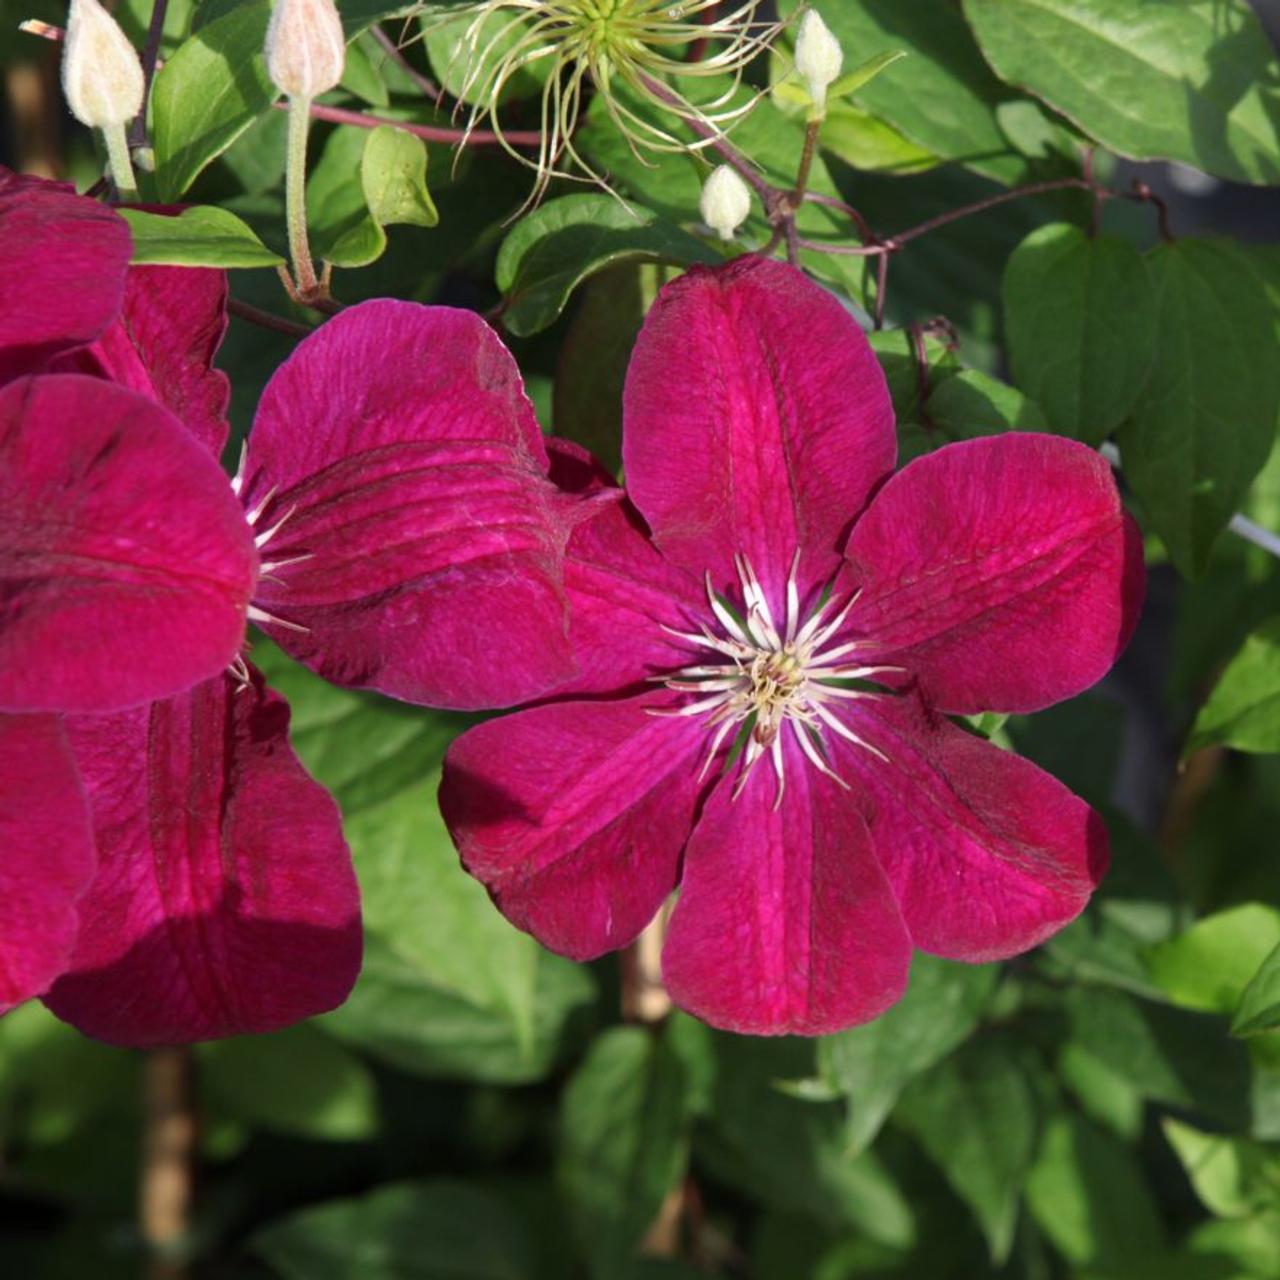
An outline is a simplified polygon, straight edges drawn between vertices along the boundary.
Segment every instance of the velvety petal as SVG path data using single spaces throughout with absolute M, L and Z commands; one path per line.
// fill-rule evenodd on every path
M 562 551 L 571 522 L 561 513 L 572 502 L 547 480 L 548 458 L 514 361 L 482 319 L 469 312 L 381 299 L 349 308 L 299 345 L 265 390 L 250 441 L 243 494 L 261 532 L 285 521 L 268 543 L 264 559 L 281 564 L 261 586 L 256 604 L 306 632 L 267 625 L 281 646 L 333 682 L 371 687 L 407 700 L 454 708 L 512 705 L 543 692 L 573 672 L 561 578 Z
M 557 702 L 487 722 L 463 734 L 448 750 L 440 796 L 441 808 L 466 868 L 486 885 L 506 917 L 554 951 L 583 961 L 628 944 L 643 929 L 675 886 L 680 856 L 691 827 L 700 788 L 697 776 L 705 730 L 689 720 L 649 714 L 670 699 L 651 695 L 617 702 Z
M 0 716 L 0 1014 L 45 991 L 68 963 L 77 932 L 76 902 L 94 875 L 95 859 L 87 803 L 59 718 L 50 715 Z
M 289 707 L 254 671 L 248 688 L 225 675 L 172 699 L 111 716 L 71 718 L 68 731 L 90 798 L 101 866 L 80 908 L 82 925 L 71 967 L 46 997 L 52 1011 L 89 1035 L 120 1044 L 151 1046 L 270 1031 L 333 1008 L 345 999 L 359 971 L 361 944 L 358 892 L 335 801 L 302 768 L 288 742 Z
M 94 344 L 59 358 L 50 367 L 108 378 L 141 393 L 170 409 L 215 458 L 220 456 L 230 431 L 226 416 L 230 392 L 227 376 L 211 366 L 226 329 L 226 272 L 211 269 L 164 266 L 137 266 L 130 269 L 120 316 Z
M 107 711 L 175 693 L 213 675 L 234 658 L 243 640 L 246 612 L 258 569 L 251 531 L 220 467 L 167 411 L 125 389 L 83 375 L 59 374 L 16 381 L 0 390 L 0 710 Z
M 709 568 L 720 586 L 736 580 L 731 557 L 744 553 L 769 591 L 779 598 L 796 549 L 809 584 L 826 578 L 836 565 L 842 537 L 872 489 L 893 467 L 896 451 L 892 406 L 881 369 L 864 335 L 840 302 L 797 270 L 777 262 L 745 257 L 719 270 L 696 268 L 666 287 L 651 308 L 633 354 L 625 388 L 624 455 L 627 488 L 665 554 L 700 577 Z
M 96 339 L 114 319 L 121 304 L 132 243 L 127 223 L 108 206 L 76 194 L 70 185 L 12 173 L 0 167 L 0 381 L 38 370 L 49 357 Z
M 1045 771 L 1015 754 L 1002 750 L 929 712 L 917 698 L 885 696 L 856 701 L 846 718 L 860 736 L 888 758 L 888 763 L 838 738 L 830 738 L 835 766 L 874 806 L 869 820 L 876 851 L 891 880 L 915 946 L 944 957 L 976 962 L 1000 959 L 1032 948 L 1076 917 L 1105 873 L 1109 857 L 1106 829 L 1096 812 Z
M 705 806 L 687 850 L 679 899 L 672 918 L 663 957 L 663 978 L 675 1003 L 712 1025 L 745 1034 L 826 1034 L 872 1019 L 900 998 L 906 986 L 912 948 L 888 882 L 873 853 L 869 835 L 854 798 L 811 768 L 788 733 L 785 795 L 775 808 L 775 779 L 767 762 L 760 763 L 737 800 L 731 797 L 737 776 L 727 773 Z
M 620 490 L 610 490 L 593 499 L 594 510 L 576 526 L 566 549 L 564 577 L 570 608 L 570 643 L 577 666 L 576 674 L 556 692 L 612 692 L 636 685 L 655 675 L 706 659 L 697 648 L 671 635 L 664 627 L 688 633 L 711 616 L 702 587 L 693 576 L 666 561 L 651 542 L 637 512 Z
M 1131 637 L 1143 596 L 1144 573 L 1137 529 L 1125 515 L 1110 468 L 1096 451 L 1061 438 L 1027 433 L 990 437 L 950 445 L 914 461 L 884 485 L 852 532 L 846 550 L 852 583 L 862 591 L 848 622 L 850 634 L 867 636 L 869 660 L 897 663 L 918 679 L 927 697 L 944 710 L 960 713 L 985 711 L 1024 712 L 1042 708 L 1088 688 L 1107 672 Z

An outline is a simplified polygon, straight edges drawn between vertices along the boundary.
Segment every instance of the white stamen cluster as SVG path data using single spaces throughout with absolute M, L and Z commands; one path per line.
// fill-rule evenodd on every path
M 789 728 L 806 759 L 820 772 L 847 787 L 825 759 L 824 736 L 830 731 L 883 759 L 883 754 L 848 727 L 834 709 L 843 701 L 868 696 L 867 692 L 837 682 L 868 679 L 899 668 L 862 665 L 855 656 L 863 641 L 844 641 L 825 648 L 838 634 L 857 598 L 856 593 L 835 610 L 833 598 L 826 599 L 803 618 L 798 586 L 799 555 L 797 551 L 786 583 L 785 618 L 779 626 L 756 574 L 744 556 L 735 558 L 745 612 L 739 619 L 715 591 L 708 573 L 706 595 L 720 635 L 707 624 L 696 633 L 667 630 L 682 640 L 718 655 L 718 660 L 702 662 L 659 678 L 670 690 L 700 695 L 693 701 L 661 715 L 707 717 L 708 726 L 716 726 L 702 770 L 703 777 L 730 735 L 751 723 L 740 761 L 740 774 L 733 793 L 737 798 L 756 764 L 768 754 L 777 777 L 776 808 L 781 802 L 785 786 L 784 730 Z

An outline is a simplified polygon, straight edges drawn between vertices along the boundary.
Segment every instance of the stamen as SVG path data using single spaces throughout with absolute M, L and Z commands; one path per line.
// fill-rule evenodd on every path
M 274 498 L 278 490 L 278 486 L 272 486 L 265 496 L 250 510 L 246 514 L 246 519 L 250 525 L 254 525 Z
M 784 589 L 785 623 L 780 633 L 763 586 L 745 554 L 732 558 L 740 586 L 741 612 L 716 592 L 710 572 L 705 575 L 706 594 L 715 627 L 704 625 L 697 631 L 681 631 L 665 626 L 661 630 L 695 649 L 720 655 L 721 661 L 702 660 L 650 679 L 692 699 L 680 705 L 649 709 L 649 714 L 667 717 L 704 717 L 710 742 L 697 777 L 705 779 L 734 729 L 748 727 L 731 796 L 737 799 L 762 758 L 769 756 L 777 782 L 774 807 L 780 807 L 786 790 L 786 744 L 783 734 L 788 724 L 807 763 L 843 788 L 850 787 L 828 763 L 825 734 L 834 733 L 886 762 L 888 758 L 836 715 L 836 706 L 880 694 L 832 682 L 866 680 L 903 671 L 901 667 L 860 663 L 858 652 L 870 647 L 866 640 L 843 640 L 824 653 L 822 646 L 838 634 L 859 596 L 857 591 L 838 608 L 829 596 L 803 618 L 798 551 L 792 558 Z
M 262 624 L 269 624 L 302 634 L 309 634 L 310 628 L 278 617 L 252 604 L 248 607 L 247 614 L 249 620 Z
M 268 544 L 296 511 L 296 506 L 291 506 L 273 525 L 263 532 L 255 536 L 255 544 L 260 549 Z M 254 523 L 252 515 L 249 519 L 250 524 Z

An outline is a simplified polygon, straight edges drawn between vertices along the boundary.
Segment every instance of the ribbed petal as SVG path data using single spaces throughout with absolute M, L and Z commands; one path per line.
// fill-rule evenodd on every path
M 230 429 L 226 416 L 230 392 L 227 376 L 211 366 L 226 329 L 227 274 L 220 270 L 164 266 L 137 266 L 130 269 L 120 316 L 96 342 L 51 363 L 53 369 L 83 372 L 115 381 L 167 407 L 216 459 L 221 455 Z
M 107 711 L 178 692 L 216 673 L 234 658 L 243 640 L 246 612 L 258 571 L 251 531 L 220 467 L 168 412 L 122 387 L 81 375 L 57 374 L 16 381 L 0 390 L 0 710 Z
M 868 660 L 902 665 L 934 704 L 949 712 L 1025 712 L 1042 708 L 1088 688 L 1108 671 L 1132 635 L 1143 596 L 1144 573 L 1137 529 L 1124 513 L 1110 468 L 1096 452 L 1069 440 L 1027 433 L 985 438 L 948 446 L 914 461 L 885 485 L 852 532 L 846 549 L 850 582 L 862 592 L 848 620 L 848 635 L 866 637 Z
M 59 719 L 51 715 L 0 716 L 0 1014 L 45 991 L 68 964 L 77 931 L 76 903 L 94 875 L 95 857 L 85 795 Z
M 829 739 L 836 767 L 873 804 L 870 825 L 876 852 L 890 878 L 915 945 L 936 955 L 973 962 L 1001 959 L 1032 948 L 1078 916 L 1105 872 L 1109 858 L 1106 828 L 1097 813 L 1050 775 L 1018 755 L 1002 750 L 929 712 L 917 698 L 884 696 L 855 701 L 846 719 L 863 739 L 887 757 L 888 763 L 836 736 Z
M 50 357 L 97 339 L 113 320 L 121 304 L 132 243 L 127 223 L 108 206 L 76 194 L 70 185 L 12 173 L 0 167 L 0 383 L 25 373 L 37 372 Z
M 778 596 L 797 548 L 809 586 L 833 572 L 844 533 L 874 486 L 893 468 L 896 452 L 892 407 L 882 372 L 863 333 L 836 298 L 785 264 L 747 257 L 717 270 L 695 268 L 663 290 L 649 313 L 632 358 L 625 389 L 624 460 L 628 490 L 667 557 L 699 576 L 711 569 L 719 587 L 735 580 L 733 554 L 746 554 L 768 591 Z
M 736 800 L 731 797 L 736 777 L 728 773 L 708 801 L 687 849 L 680 893 L 663 954 L 663 977 L 676 1004 L 715 1026 L 745 1034 L 826 1034 L 872 1019 L 900 998 L 906 985 L 912 948 L 890 886 L 874 855 L 855 797 L 813 770 L 793 743 L 787 744 L 786 787 L 781 805 L 775 808 L 775 780 L 767 762 L 761 762 Z
M 466 868 L 487 886 L 504 915 L 553 950 L 582 961 L 627 944 L 644 928 L 676 884 L 680 856 L 691 828 L 700 786 L 697 776 L 705 730 L 686 719 L 650 715 L 671 699 L 653 695 L 616 702 L 556 702 L 481 724 L 454 742 L 446 758 L 440 805 Z
M 358 892 L 335 801 L 304 770 L 288 744 L 289 707 L 254 674 L 243 690 L 229 675 L 204 683 L 183 696 L 116 715 L 69 720 L 71 742 L 89 794 L 101 866 L 80 908 L 82 924 L 71 967 L 46 997 L 52 1011 L 89 1035 L 123 1045 L 151 1046 L 270 1031 L 333 1008 L 345 1000 L 360 967 L 361 941 Z
M 333 682 L 370 687 L 412 701 L 459 709 L 511 705 L 543 692 L 573 673 L 561 576 L 568 499 L 547 480 L 548 459 L 515 363 L 483 321 L 469 312 L 380 299 L 348 309 L 302 343 L 267 385 L 250 440 L 243 496 L 260 532 L 285 521 L 264 550 L 265 562 L 282 562 L 261 585 L 256 604 L 304 631 L 266 627 L 283 648 Z
M 690 574 L 666 561 L 653 545 L 636 510 L 617 489 L 594 498 L 594 511 L 575 527 L 565 555 L 565 586 L 570 608 L 570 642 L 578 671 L 557 693 L 613 692 L 637 685 L 651 677 L 699 661 L 699 649 L 663 628 L 696 635 L 698 623 L 711 615 L 700 584 Z

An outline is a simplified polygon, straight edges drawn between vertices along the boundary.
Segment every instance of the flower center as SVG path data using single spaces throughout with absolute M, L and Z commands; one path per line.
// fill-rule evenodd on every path
M 854 732 L 843 720 L 840 705 L 871 694 L 851 685 L 900 668 L 866 664 L 857 654 L 864 641 L 839 639 L 839 633 L 856 599 L 856 593 L 840 604 L 829 594 L 806 614 L 802 613 L 798 584 L 799 555 L 797 551 L 787 580 L 785 617 L 776 623 L 768 598 L 747 559 L 736 557 L 743 612 L 717 594 L 707 573 L 707 597 L 714 621 L 694 633 L 667 631 L 714 656 L 659 678 L 670 690 L 699 696 L 677 709 L 659 714 L 703 717 L 715 730 L 702 771 L 704 775 L 732 732 L 743 735 L 736 799 L 758 761 L 768 754 L 778 780 L 775 806 L 781 803 L 785 782 L 784 731 L 789 730 L 808 763 L 843 786 L 848 786 L 830 767 L 825 735 L 836 734 L 884 759 L 884 755 Z

